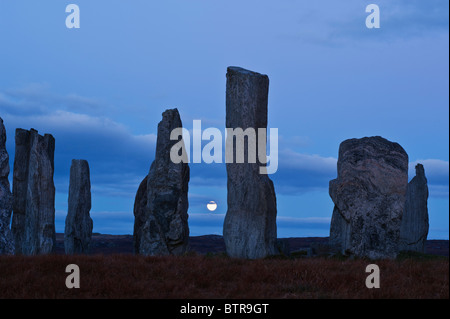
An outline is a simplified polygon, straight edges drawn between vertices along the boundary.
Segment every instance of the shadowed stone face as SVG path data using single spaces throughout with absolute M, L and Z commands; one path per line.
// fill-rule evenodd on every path
M 330 181 L 329 192 L 335 205 L 332 218 L 330 232 L 330 244 L 336 248 L 344 254 L 373 258 L 395 258 L 398 252 L 398 246 L 401 223 L 406 195 L 408 163 L 408 156 L 400 145 L 389 141 L 381 137 L 368 137 L 360 139 L 352 139 L 342 142 L 339 149 L 338 167 L 338 175 L 337 179 Z
M 223 233 L 227 252 L 231 257 L 248 258 L 263 258 L 269 255 L 277 254 L 276 241 L 277 237 L 276 220 L 276 198 L 273 183 L 267 175 L 261 175 L 259 169 L 262 163 L 249 163 L 248 158 L 248 144 L 245 144 L 244 153 L 244 163 L 227 163 L 227 198 L 228 208 L 223 227 Z M 227 71 L 226 102 L 226 128 L 240 128 L 244 129 L 253 128 L 257 132 L 259 128 L 267 128 L 268 93 L 269 81 L 267 76 L 240 68 L 230 66 Z M 233 159 L 236 154 L 236 143 L 233 143 Z M 230 138 L 228 134 L 226 143 L 230 143 Z
M 140 252 L 140 243 L 142 236 L 142 228 L 145 223 L 146 213 L 145 215 L 147 204 L 147 186 L 148 174 L 140 184 L 137 192 L 135 197 L 134 210 L 135 221 L 134 226 L 133 238 L 133 242 L 134 252 L 139 255 Z

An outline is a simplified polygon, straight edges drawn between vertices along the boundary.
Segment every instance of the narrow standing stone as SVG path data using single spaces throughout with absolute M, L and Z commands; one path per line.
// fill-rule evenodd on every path
M 6 149 L 6 130 L 1 117 L 0 119 L 0 255 L 7 254 L 14 254 L 14 249 L 13 238 L 11 233 L 10 226 L 13 199 L 8 178 L 10 170 L 9 161 L 9 156 Z
M 188 197 L 189 167 L 187 163 L 172 163 L 170 156 L 170 149 L 180 141 L 170 139 L 171 131 L 177 128 L 182 128 L 182 123 L 177 109 L 167 110 L 162 114 L 163 118 L 158 126 L 157 143 L 155 159 L 151 166 L 147 179 L 147 202 L 144 221 L 140 231 L 138 223 L 135 227 L 135 233 L 141 238 L 135 238 L 135 243 L 139 241 L 139 253 L 145 255 L 182 255 L 187 251 L 189 238 L 188 215 Z M 142 222 L 136 218 L 137 223 Z
M 406 197 L 405 210 L 403 215 L 400 236 L 400 245 L 399 249 L 405 251 L 415 251 L 425 253 L 425 245 L 429 229 L 429 219 L 428 215 L 427 202 L 429 194 L 424 168 L 422 164 L 417 164 L 415 168 L 416 172 L 416 176 L 409 182 Z
M 53 178 L 54 170 L 54 159 L 55 141 L 52 135 L 48 134 L 44 136 L 39 135 L 37 131 L 33 129 L 29 131 L 17 128 L 15 139 L 16 146 L 15 151 L 13 182 L 13 206 L 12 231 L 15 243 L 15 253 L 27 255 L 47 254 L 54 251 L 55 237 L 55 190 Z
M 244 163 L 237 163 L 236 156 L 237 152 L 236 143 L 233 144 L 233 163 L 227 163 L 227 198 L 228 208 L 223 227 L 223 233 L 227 254 L 232 257 L 255 259 L 277 254 L 276 199 L 273 183 L 268 176 L 260 173 L 260 168 L 264 162 L 260 157 L 254 164 L 249 159 L 249 153 L 258 154 L 258 148 L 263 145 L 254 145 L 258 139 L 258 128 L 267 129 L 269 76 L 236 67 L 228 67 L 227 72 L 226 97 L 226 129 L 233 129 L 240 128 L 244 131 L 249 128 L 255 130 L 256 139 L 244 145 Z M 226 144 L 233 142 L 234 137 L 228 134 Z
M 72 163 L 70 171 L 70 178 L 68 204 L 68 213 L 65 222 L 65 227 L 64 242 L 66 254 L 87 254 L 89 251 L 89 247 L 91 239 L 93 226 L 93 222 L 90 216 L 91 202 L 91 190 L 89 165 L 86 160 L 72 160 Z

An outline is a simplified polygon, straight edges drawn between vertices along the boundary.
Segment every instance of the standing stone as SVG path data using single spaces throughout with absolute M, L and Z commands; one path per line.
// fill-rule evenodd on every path
M 55 141 L 52 135 L 48 134 L 44 136 L 39 135 L 37 131 L 33 129 L 29 131 L 17 128 L 15 138 L 15 152 L 13 182 L 13 206 L 12 231 L 15 243 L 15 253 L 27 255 L 47 254 L 54 251 L 55 237 L 55 190 L 53 178 L 54 170 L 54 157 Z
M 399 249 L 405 251 L 415 251 L 425 253 L 425 245 L 429 228 L 429 222 L 427 204 L 429 193 L 424 168 L 422 164 L 417 164 L 415 168 L 416 172 L 416 176 L 409 182 L 406 197 L 405 209 L 402 220 L 400 235 L 400 245 Z
M 0 119 L 0 255 L 7 254 L 14 254 L 14 249 L 13 238 L 10 229 L 10 225 L 13 199 L 8 178 L 10 170 L 9 161 L 9 156 L 6 149 L 6 131 L 1 117 Z
M 145 223 L 147 202 L 147 188 L 148 174 L 140 184 L 137 192 L 135 197 L 134 210 L 135 221 L 134 226 L 133 238 L 133 242 L 134 250 L 135 254 L 140 254 L 140 245 L 142 234 L 142 228 Z
M 332 216 L 330 232 L 330 245 L 343 254 L 374 259 L 383 258 L 395 258 L 398 252 L 400 229 L 405 203 L 408 177 L 408 155 L 400 145 L 377 136 L 358 139 L 350 139 L 341 143 L 339 150 L 339 156 L 337 165 L 338 177 L 330 182 L 329 193 L 335 205 Z
M 227 148 L 230 142 L 234 144 L 232 149 L 234 162 L 226 164 L 227 174 L 227 198 L 228 208 L 223 227 L 223 233 L 227 254 L 232 257 L 253 259 L 278 254 L 277 241 L 276 217 L 277 213 L 275 192 L 273 183 L 268 176 L 260 173 L 260 167 L 264 165 L 262 160 L 258 157 L 255 164 L 249 160 L 249 155 L 252 151 L 253 143 L 245 143 L 244 148 L 244 163 L 236 163 L 237 143 L 233 143 L 234 136 L 227 134 Z M 227 71 L 226 98 L 226 125 L 227 129 L 241 128 L 245 131 L 248 127 L 256 130 L 256 142 L 258 138 L 258 128 L 267 129 L 269 77 L 264 75 L 236 67 L 229 67 Z M 256 145 L 256 155 L 259 147 L 263 145 Z
M 171 148 L 176 144 L 185 142 L 170 139 L 171 131 L 177 128 L 182 128 L 182 123 L 177 109 L 165 110 L 162 115 L 163 119 L 158 125 L 157 144 L 155 158 L 151 166 L 147 179 L 147 201 L 144 222 L 140 231 L 138 231 L 140 220 L 136 218 L 135 234 L 141 238 L 135 238 L 135 243 L 139 242 L 139 253 L 145 255 L 182 255 L 187 251 L 189 238 L 188 215 L 188 199 L 189 167 L 187 162 L 175 163 L 171 161 L 170 154 Z
M 72 164 L 70 170 L 70 178 L 68 204 L 68 213 L 65 222 L 65 227 L 64 242 L 66 254 L 87 254 L 89 251 L 89 247 L 92 235 L 93 222 L 90 216 L 91 202 L 91 195 L 90 174 L 89 165 L 86 160 L 72 160 Z

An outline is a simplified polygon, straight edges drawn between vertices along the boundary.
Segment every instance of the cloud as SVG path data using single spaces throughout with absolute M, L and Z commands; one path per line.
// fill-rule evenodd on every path
M 41 99 L 40 98 L 38 102 L 34 97 L 36 93 L 35 90 L 37 89 L 33 86 L 25 89 L 19 90 L 12 90 L 8 91 L 0 92 L 0 108 L 3 117 L 6 114 L 20 115 L 22 114 L 37 115 L 46 113 L 48 110 L 45 99 Z
M 197 186 L 220 187 L 226 187 L 227 182 L 226 163 L 213 163 L 209 164 L 203 163 L 190 163 L 190 184 L 193 184 Z
M 302 148 L 306 147 L 311 146 L 312 142 L 311 138 L 308 136 L 291 136 L 287 138 L 282 137 L 284 136 L 279 136 L 279 143 L 280 145 L 285 143 L 293 147 L 297 147 Z
M 65 201 L 68 188 L 71 159 L 88 159 L 91 170 L 91 181 L 93 198 L 99 198 L 106 203 L 103 209 L 99 204 L 96 209 L 115 210 L 125 210 L 129 206 L 129 212 L 110 214 L 106 212 L 94 213 L 99 224 L 107 224 L 109 229 L 96 230 L 102 232 L 120 232 L 120 223 L 132 230 L 132 205 L 138 186 L 147 173 L 154 156 L 157 134 L 151 133 L 140 135 L 133 134 L 128 127 L 107 117 L 87 113 L 101 106 L 96 100 L 76 95 L 71 95 L 56 98 L 48 93 L 45 85 L 31 85 L 23 89 L 0 92 L 0 108 L 8 133 L 7 147 L 12 161 L 14 152 L 14 128 L 37 129 L 42 133 L 50 133 L 56 138 L 55 163 L 55 182 L 57 190 Z M 269 176 L 274 182 L 277 194 L 295 196 L 314 191 L 328 192 L 329 181 L 337 176 L 337 158 L 297 152 L 289 148 L 279 149 L 279 165 L 277 173 Z M 226 207 L 226 189 L 227 181 L 225 164 L 191 164 L 190 195 L 190 222 L 195 227 L 215 227 L 220 230 L 224 217 L 223 210 L 219 213 L 205 213 L 205 203 L 213 199 L 222 200 L 220 208 Z M 419 162 L 423 164 L 429 182 L 430 196 L 448 198 L 449 162 L 437 159 L 424 159 L 410 163 L 410 177 L 414 176 L 414 165 Z M 281 228 L 295 227 L 313 229 L 326 229 L 327 219 L 295 219 L 279 216 L 278 223 Z M 312 142 L 310 138 L 298 136 L 281 139 L 281 144 L 291 147 L 302 147 Z M 51 106 L 57 100 L 64 100 L 65 105 L 77 104 L 82 112 L 75 112 L 62 108 L 44 106 L 47 98 Z M 122 207 L 114 207 L 115 203 L 107 203 L 107 198 L 116 199 L 126 199 Z M 38 111 L 32 111 L 34 106 L 43 105 Z M 11 111 L 15 107 L 19 107 L 21 112 Z M 205 186 L 212 191 L 204 194 Z
M 31 83 L 25 86 L 17 88 L 3 90 L 0 94 L 0 108 L 4 114 L 21 115 L 43 115 L 51 113 L 56 109 L 62 111 L 81 112 L 99 115 L 107 108 L 110 110 L 113 106 L 105 104 L 97 99 L 85 97 L 72 93 L 65 95 L 58 95 L 51 92 L 49 83 Z
M 55 137 L 55 183 L 58 191 L 66 191 L 68 187 L 71 159 L 87 159 L 90 166 L 92 190 L 102 196 L 134 196 L 138 186 L 143 177 L 147 174 L 151 163 L 153 159 L 156 146 L 156 134 L 134 135 L 124 126 L 108 118 L 98 117 L 59 110 L 49 114 L 29 116 L 18 116 L 9 114 L 4 117 L 9 136 L 7 145 L 9 154 L 14 154 L 14 132 L 14 128 L 38 129 L 40 134 L 49 133 Z M 10 156 L 12 161 L 14 156 Z
M 288 149 L 279 151 L 279 164 L 277 172 L 268 176 L 274 181 L 276 193 L 293 195 L 296 194 L 302 194 L 309 191 L 315 191 L 319 189 L 327 190 L 329 181 L 336 177 L 337 171 L 336 164 L 338 159 L 331 157 L 325 157 L 315 154 L 311 155 L 296 152 Z M 191 173 L 190 184 L 199 187 L 207 186 L 208 187 L 222 187 L 226 188 L 227 182 L 226 167 L 225 163 L 216 164 L 218 163 L 207 164 L 203 163 L 190 163 L 190 169 Z
M 332 157 L 323 157 L 319 155 L 315 154 L 305 154 L 296 152 L 289 149 L 285 149 L 279 153 L 279 161 L 281 165 L 286 168 L 305 170 L 323 173 L 328 174 L 335 174 L 337 166 L 337 159 Z
M 327 191 L 330 179 L 336 178 L 337 170 L 337 159 L 332 157 L 325 157 L 315 154 L 305 154 L 296 152 L 289 149 L 284 149 L 279 152 L 279 165 L 277 173 L 269 177 L 275 182 L 275 188 L 277 193 L 293 195 L 299 195 L 310 191 L 323 190 Z
M 428 36 L 435 34 L 448 34 L 449 20 L 449 2 L 445 0 L 432 0 L 428 1 L 416 0 L 402 0 L 398 1 L 380 0 L 376 2 L 380 10 L 380 29 L 366 29 L 365 20 L 369 14 L 364 11 L 369 2 L 362 2 L 358 0 L 346 1 L 345 7 L 340 3 L 328 3 L 325 10 L 318 10 L 314 10 L 314 14 L 308 19 L 316 18 L 309 22 L 307 17 L 303 17 L 302 24 L 306 23 L 309 27 L 297 32 L 297 36 L 309 42 L 329 46 L 340 45 L 345 43 L 355 45 L 355 41 L 362 42 L 382 41 L 383 42 L 402 41 L 413 38 Z
M 277 173 L 271 176 L 275 183 L 276 193 L 287 194 L 302 194 L 306 192 L 318 190 L 328 191 L 328 185 L 330 180 L 336 178 L 337 174 L 337 159 L 332 157 L 325 157 L 315 154 L 311 155 L 296 152 L 289 149 L 286 149 L 279 152 L 279 168 Z M 449 191 L 449 162 L 438 159 L 430 159 L 420 160 L 409 163 L 409 179 L 415 176 L 415 167 L 418 162 L 424 165 L 431 197 L 448 197 Z
M 102 109 L 103 103 L 102 103 L 96 99 L 88 98 L 72 93 L 66 96 L 62 99 L 60 104 L 63 108 L 67 110 L 71 110 L 79 112 L 87 111 L 88 112 L 98 111 Z
M 386 14 L 384 18 L 389 26 L 396 27 L 398 31 L 413 33 L 417 35 L 420 34 L 427 33 L 439 30 L 448 32 L 449 20 L 449 2 L 446 0 L 430 0 L 426 1 L 418 0 L 403 0 L 394 2 L 385 0 L 379 3 L 382 7 L 386 8 Z
M 447 185 L 436 185 L 430 184 L 432 185 L 428 185 L 429 195 L 429 197 L 448 199 L 449 199 L 449 186 Z
M 11 135 L 13 127 L 36 128 L 42 133 L 50 133 L 56 138 L 55 165 L 55 181 L 59 189 L 66 190 L 68 186 L 68 177 L 71 160 L 77 158 L 87 159 L 91 165 L 92 190 L 103 196 L 110 196 L 133 197 L 141 180 L 147 173 L 154 156 L 156 141 L 156 134 L 134 135 L 123 125 L 107 118 L 59 110 L 48 114 L 29 116 L 6 115 L 5 119 Z M 277 193 L 294 195 L 317 190 L 327 191 L 329 181 L 335 178 L 337 173 L 337 159 L 333 157 L 325 157 L 315 154 L 306 154 L 293 151 L 289 149 L 279 150 L 279 167 L 277 173 L 269 176 L 274 182 Z M 191 164 L 191 187 L 226 187 L 226 168 L 224 163 L 220 164 Z M 414 176 L 414 166 L 419 162 L 424 164 L 427 177 L 430 185 L 448 186 L 449 175 L 448 162 L 436 159 L 425 159 L 410 163 L 410 177 Z M 438 192 L 430 192 L 431 196 L 446 194 L 448 191 L 441 187 Z M 13 152 L 14 142 L 10 137 L 9 142 L 9 152 Z

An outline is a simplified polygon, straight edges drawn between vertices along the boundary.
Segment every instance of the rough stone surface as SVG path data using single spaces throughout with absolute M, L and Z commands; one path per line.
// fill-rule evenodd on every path
M 55 190 L 53 178 L 54 170 L 54 157 L 55 141 L 52 135 L 48 134 L 44 136 L 39 135 L 37 131 L 33 129 L 29 131 L 17 128 L 15 138 L 15 152 L 13 182 L 13 206 L 12 231 L 15 243 L 15 253 L 27 255 L 47 254 L 53 252 L 55 240 Z
M 245 147 L 244 163 L 227 163 L 227 198 L 228 208 L 223 227 L 223 233 L 227 254 L 232 257 L 253 259 L 278 254 L 277 241 L 276 217 L 277 213 L 275 192 L 273 183 L 268 176 L 260 173 L 261 159 L 257 158 L 256 164 L 248 161 L 248 146 L 246 142 Z M 267 128 L 269 78 L 264 75 L 236 67 L 229 67 L 227 71 L 226 98 L 226 128 L 255 129 L 256 133 L 258 128 Z M 237 144 L 233 143 L 233 158 L 235 158 Z M 227 143 L 231 142 L 230 136 L 227 136 Z
M 13 199 L 8 178 L 10 170 L 9 161 L 9 156 L 6 149 L 6 130 L 1 117 L 0 119 L 0 255 L 7 254 L 14 254 L 14 245 L 10 227 Z
M 72 160 L 72 164 L 70 170 L 69 197 L 68 198 L 68 213 L 65 222 L 64 244 L 66 254 L 85 254 L 89 253 L 90 244 L 92 235 L 93 222 L 90 216 L 91 202 L 91 195 L 90 174 L 89 165 L 86 160 Z
M 406 197 L 405 209 L 402 220 L 400 235 L 400 245 L 399 249 L 405 251 L 415 251 L 425 253 L 425 245 L 429 228 L 429 223 L 427 203 L 429 193 L 424 168 L 422 164 L 417 164 L 415 168 L 416 172 L 416 176 L 409 182 Z
M 140 252 L 140 243 L 142 235 L 142 228 L 145 223 L 146 212 L 147 202 L 147 188 L 148 174 L 140 184 L 137 192 L 135 197 L 134 210 L 135 221 L 134 226 L 133 238 L 133 242 L 134 252 L 139 255 Z
M 330 245 L 343 254 L 374 259 L 383 258 L 395 258 L 398 252 L 398 248 L 401 222 L 405 204 L 408 176 L 408 155 L 400 145 L 389 141 L 381 137 L 367 137 L 359 139 L 350 139 L 341 143 L 339 150 L 339 156 L 337 165 L 338 177 L 330 182 L 329 193 L 335 205 L 333 212 L 330 231 Z
M 150 168 L 147 180 L 147 201 L 144 222 L 140 231 L 135 229 L 135 233 L 141 236 L 134 241 L 139 243 L 139 253 L 145 255 L 183 255 L 188 249 L 189 234 L 188 219 L 188 197 L 189 167 L 187 163 L 173 163 L 170 158 L 170 151 L 173 145 L 177 144 L 180 141 L 174 140 L 170 140 L 170 135 L 173 129 L 182 127 L 182 123 L 177 109 L 165 110 L 162 115 L 163 119 L 158 126 L 157 145 L 156 150 L 155 159 Z M 139 220 L 135 221 L 139 224 Z

